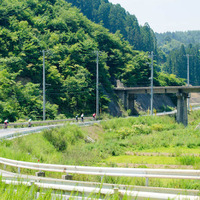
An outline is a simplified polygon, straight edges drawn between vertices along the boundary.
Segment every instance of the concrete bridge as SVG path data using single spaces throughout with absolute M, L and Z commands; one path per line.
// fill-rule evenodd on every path
M 186 127 L 188 123 L 187 108 L 187 98 L 189 98 L 189 93 L 200 93 L 200 86 L 169 86 L 167 87 L 153 87 L 153 93 L 156 94 L 168 94 L 172 93 L 176 94 L 177 98 L 177 114 L 176 119 L 178 123 L 183 123 Z M 125 109 L 130 109 L 132 112 L 134 109 L 134 95 L 139 94 L 151 94 L 151 87 L 118 87 L 114 89 L 115 93 L 118 95 L 119 99 L 121 99 Z

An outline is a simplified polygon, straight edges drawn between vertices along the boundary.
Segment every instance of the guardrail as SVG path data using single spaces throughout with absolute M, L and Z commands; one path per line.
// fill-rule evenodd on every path
M 51 124 L 65 122 L 69 122 L 76 121 L 75 118 L 73 119 L 67 119 L 57 120 L 53 120 L 37 121 L 31 121 L 31 123 L 32 125 L 37 124 Z M 28 122 L 23 122 L 21 123 L 10 123 L 9 122 L 8 127 L 13 126 L 28 126 Z M 92 117 L 84 117 L 84 121 L 88 120 L 92 120 L 94 118 Z M 0 124 L 0 127 L 4 127 L 4 124 Z M 80 119 L 79 121 L 81 121 Z
M 174 179 L 191 179 L 200 180 L 200 170 L 191 170 L 169 169 L 158 169 L 136 168 L 120 168 L 98 167 L 76 166 L 66 165 L 46 164 L 40 163 L 36 163 L 20 161 L 13 160 L 4 158 L 0 158 L 0 163 L 6 165 L 12 166 L 18 168 L 18 173 L 20 173 L 20 168 L 23 168 L 35 170 L 44 171 L 59 172 L 68 174 L 69 173 L 74 174 L 78 174 L 95 175 L 103 177 L 106 176 L 129 177 L 136 177 L 145 178 L 146 180 L 146 186 L 148 186 L 148 184 L 149 178 L 153 178 Z
M 130 197 L 134 197 L 138 200 L 143 199 L 157 199 L 161 200 L 175 199 L 183 200 L 188 199 L 193 200 L 191 199 L 200 200 L 199 194 L 199 190 L 192 190 L 178 189 L 168 188 L 148 187 L 142 186 L 124 185 L 103 183 L 96 182 L 92 182 L 65 180 L 57 179 L 53 178 L 39 177 L 23 175 L 13 173 L 9 173 L 5 171 L 0 170 L 0 173 L 2 173 L 2 181 L 8 184 L 13 184 L 15 185 L 24 184 L 28 186 L 35 185 L 39 188 L 45 189 L 50 187 L 52 191 L 63 191 L 62 194 L 66 194 L 61 198 L 68 198 L 73 196 L 76 200 L 78 197 L 82 197 L 83 199 L 100 199 L 95 196 L 96 195 L 99 197 L 99 193 L 100 195 L 108 198 L 109 193 L 111 195 L 113 194 L 118 195 L 120 200 L 124 195 L 128 195 Z M 94 198 L 90 197 L 94 195 Z M 67 193 L 68 197 L 66 195 Z

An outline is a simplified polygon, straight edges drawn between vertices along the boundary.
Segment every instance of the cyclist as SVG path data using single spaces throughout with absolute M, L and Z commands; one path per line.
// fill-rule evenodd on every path
M 76 116 L 76 122 L 78 122 L 78 113 Z
M 97 119 L 96 118 L 96 113 L 94 113 L 93 116 L 93 120 Z
M 84 114 L 82 112 L 81 117 L 81 121 L 84 122 Z
M 30 118 L 28 121 L 28 127 L 31 127 L 32 124 L 31 123 L 32 119 Z
M 7 118 L 4 122 L 4 128 L 6 129 L 8 125 L 9 122 Z

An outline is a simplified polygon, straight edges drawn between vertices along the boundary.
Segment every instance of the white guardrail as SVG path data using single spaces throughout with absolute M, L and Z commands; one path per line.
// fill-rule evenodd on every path
M 65 119 L 57 120 L 53 120 L 37 121 L 31 121 L 32 126 L 33 125 L 36 124 L 34 125 L 41 124 L 52 124 L 57 123 L 70 122 L 74 121 L 74 122 L 76 121 L 74 117 L 74 119 L 72 118 L 70 119 Z M 10 123 L 9 122 L 8 127 L 13 126 L 28 126 L 28 122 L 23 122 L 21 123 Z M 84 121 L 88 120 L 92 120 L 94 118 L 92 117 L 84 117 Z M 0 127 L 4 127 L 4 124 L 0 124 Z M 81 120 L 79 117 L 79 121 L 81 122 Z
M 69 173 L 74 174 L 78 174 L 95 175 L 103 177 L 104 176 L 130 177 L 137 177 L 146 178 L 146 186 L 148 186 L 148 179 L 151 178 L 173 179 L 187 179 L 200 180 L 200 170 L 191 170 L 169 169 L 159 169 L 137 168 L 119 168 L 99 167 L 77 166 L 65 165 L 47 164 L 18 161 L 4 158 L 0 158 L 0 163 L 6 166 L 7 165 L 15 167 L 19 168 L 18 169 L 18 173 L 20 173 L 20 168 L 23 168 L 35 170 L 44 171 L 59 172 L 69 174 Z
M 50 188 L 54 190 L 60 190 L 64 192 L 65 195 L 67 191 L 70 196 L 70 192 L 79 192 L 85 196 L 92 196 L 89 194 L 100 194 L 105 195 L 117 193 L 122 197 L 126 195 L 134 197 L 138 200 L 143 199 L 161 199 L 165 200 L 169 199 L 186 200 L 184 199 L 196 200 L 200 200 L 199 193 L 197 190 L 187 190 L 163 188 L 157 188 L 137 186 L 132 186 L 118 185 L 103 183 L 103 186 L 101 183 L 87 182 L 83 182 L 48 178 L 23 175 L 20 175 L 20 168 L 32 169 L 33 170 L 46 171 L 76 174 L 84 174 L 91 175 L 106 176 L 131 177 L 137 177 L 146 178 L 146 186 L 148 186 L 148 179 L 151 178 L 179 179 L 200 179 L 200 170 L 182 170 L 160 169 L 126 168 L 95 167 L 62 165 L 47 164 L 18 161 L 4 158 L 0 158 L 0 163 L 4 165 L 4 169 L 7 165 L 19 168 L 18 169 L 18 175 L 4 171 L 5 174 L 2 176 L 2 180 L 8 184 L 23 184 L 30 185 L 34 184 L 40 188 Z

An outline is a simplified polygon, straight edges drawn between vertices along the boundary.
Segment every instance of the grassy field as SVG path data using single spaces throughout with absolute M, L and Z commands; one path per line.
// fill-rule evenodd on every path
M 189 123 L 188 128 L 176 123 L 174 117 L 163 117 L 153 116 L 122 118 L 114 118 L 89 127 L 85 127 L 81 128 L 75 125 L 71 126 L 67 125 L 63 127 L 45 131 L 41 133 L 26 136 L 7 141 L 0 141 L 0 156 L 7 158 L 26 161 L 60 164 L 73 165 L 100 166 L 125 167 L 159 168 L 192 169 L 200 169 L 200 130 L 196 128 L 200 121 L 200 111 L 196 111 L 189 114 Z M 200 189 L 200 185 L 199 181 L 172 180 L 154 179 L 150 179 L 150 186 L 167 187 L 193 189 Z M 145 185 L 145 180 L 141 178 L 121 178 L 105 177 L 104 182 L 139 185 Z M 79 180 L 96 181 L 100 181 L 101 177 L 88 176 L 82 175 L 74 175 L 74 179 Z M 47 176 L 57 177 L 60 178 L 61 174 L 47 172 Z M 29 170 L 23 169 L 21 173 L 34 174 Z M 87 136 L 92 138 L 96 141 L 93 143 L 88 141 Z M 6 168 L 11 171 L 15 172 L 18 170 L 12 167 Z

